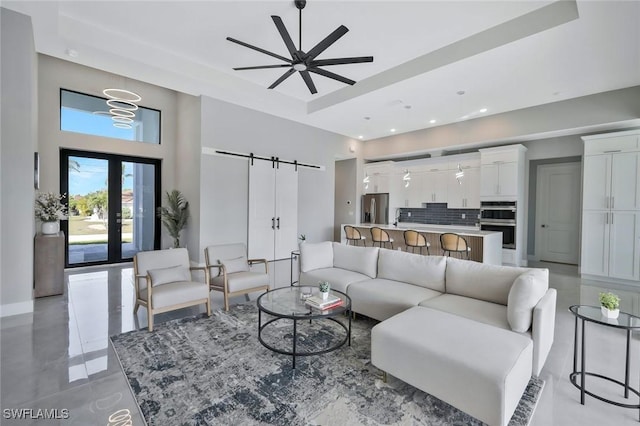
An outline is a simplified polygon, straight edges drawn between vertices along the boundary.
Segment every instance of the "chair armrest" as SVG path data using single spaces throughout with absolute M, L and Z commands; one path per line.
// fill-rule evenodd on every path
M 249 266 L 250 265 L 251 265 L 259 263 L 263 263 L 265 266 L 265 273 L 269 274 L 268 273 L 268 263 L 266 259 L 248 259 Z
M 189 269 L 191 271 L 203 271 L 204 273 L 204 282 L 208 284 L 209 284 L 210 280 L 209 279 L 209 268 L 206 266 L 190 266 Z
M 532 335 L 534 347 L 534 352 L 533 375 L 538 376 L 544 365 L 554 340 L 556 308 L 557 291 L 550 288 L 534 308 L 533 313 Z

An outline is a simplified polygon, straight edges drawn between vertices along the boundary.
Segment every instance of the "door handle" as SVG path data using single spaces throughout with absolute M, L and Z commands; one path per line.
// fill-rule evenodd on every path
M 541 226 L 542 228 L 546 228 L 546 224 L 542 224 Z
M 276 228 L 279 229 L 280 229 L 280 217 L 278 217 L 277 220 L 277 224 Z
M 275 230 L 275 217 L 272 217 L 272 230 Z

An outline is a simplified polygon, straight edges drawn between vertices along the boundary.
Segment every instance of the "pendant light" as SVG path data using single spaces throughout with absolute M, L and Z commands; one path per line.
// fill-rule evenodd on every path
M 404 185 L 405 188 L 408 188 L 410 184 L 411 178 L 410 171 L 409 171 L 406 169 L 405 168 L 404 173 L 405 173 L 403 177 Z

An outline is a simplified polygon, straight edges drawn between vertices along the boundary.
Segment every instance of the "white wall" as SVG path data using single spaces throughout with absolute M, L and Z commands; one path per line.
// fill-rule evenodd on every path
M 305 233 L 308 241 L 332 240 L 333 236 L 334 214 L 334 162 L 336 158 L 344 158 L 349 155 L 349 146 L 357 142 L 343 136 L 210 98 L 202 97 L 201 135 L 203 148 L 220 149 L 258 155 L 321 165 L 326 167 L 326 171 L 318 171 L 305 168 L 299 168 L 298 215 L 298 234 Z M 201 259 L 206 245 L 247 241 L 248 179 L 248 160 L 202 154 L 201 160 L 200 231 Z
M 360 199 L 357 192 L 358 181 L 357 174 L 357 159 L 353 159 L 338 161 L 335 164 L 335 202 L 334 225 L 334 241 L 340 241 L 341 229 L 341 224 L 354 223 L 359 222 L 359 217 L 356 217 L 356 208 L 360 203 Z
M 44 55 L 39 55 L 38 78 L 39 135 L 38 149 L 41 155 L 41 191 L 60 192 L 60 178 L 59 151 L 63 148 L 128 155 L 162 160 L 162 192 L 176 188 L 177 116 L 177 95 L 174 91 L 126 78 L 102 71 Z M 136 92 L 142 96 L 141 106 L 157 109 L 161 110 L 161 144 L 157 145 L 70 132 L 60 130 L 60 88 L 66 89 L 97 96 L 104 97 L 102 90 L 108 87 L 122 88 Z M 164 248 L 170 246 L 172 240 L 162 228 Z
M 183 233 L 182 238 L 191 256 L 195 260 L 200 247 L 199 229 L 200 217 L 200 184 L 201 120 L 201 102 L 199 97 L 177 93 L 177 133 L 175 171 L 176 177 L 175 188 L 181 191 L 189 202 L 191 216 Z
M 35 51 L 31 21 L 28 16 L 0 8 L 1 19 L 0 32 L 1 46 L 0 53 L 1 107 L 0 126 L 1 130 L 0 147 L 0 316 L 5 316 L 33 312 L 33 254 L 34 216 L 33 155 L 36 150 L 37 132 L 37 56 Z

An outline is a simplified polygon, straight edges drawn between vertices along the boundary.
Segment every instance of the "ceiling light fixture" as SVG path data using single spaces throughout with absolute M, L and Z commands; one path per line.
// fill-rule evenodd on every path
M 110 115 L 112 119 L 114 128 L 131 129 L 135 117 L 135 113 L 139 108 L 137 103 L 142 100 L 141 96 L 136 93 L 125 89 L 108 88 L 103 90 L 103 94 L 108 98 L 106 103 L 109 108 L 108 112 L 102 111 L 93 112 L 96 114 Z
M 358 138 L 359 139 L 363 139 L 363 135 L 359 135 Z
M 485 113 L 487 112 L 487 108 L 482 108 L 481 110 L 480 108 L 480 113 Z
M 459 184 L 462 184 L 462 179 L 464 176 L 464 172 L 461 167 L 460 163 L 458 163 L 457 166 L 456 178 Z
M 404 184 L 405 182 L 404 187 L 407 188 L 410 184 L 411 178 L 410 171 L 409 171 L 406 169 L 405 169 L 403 178 Z
M 436 120 L 434 119 L 432 119 L 428 122 L 431 124 L 435 124 L 436 122 Z
M 395 128 L 391 128 L 390 131 L 391 132 L 393 133 L 397 131 L 396 130 Z

